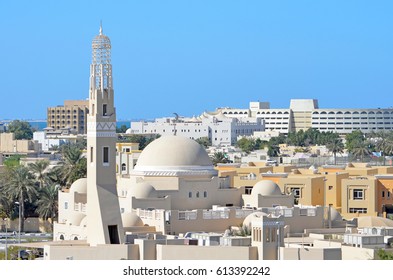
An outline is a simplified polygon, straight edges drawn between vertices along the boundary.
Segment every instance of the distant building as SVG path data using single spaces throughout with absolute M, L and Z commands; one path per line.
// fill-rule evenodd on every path
M 37 142 L 39 141 L 29 140 L 15 140 L 15 138 L 14 133 L 1 133 L 0 136 L 0 153 L 1 153 L 5 156 L 17 154 L 32 155 L 37 155 L 41 150 L 41 145 Z
M 346 134 L 350 133 L 354 130 L 360 130 L 364 133 L 369 133 L 375 130 L 393 130 L 393 108 L 383 109 L 379 108 L 375 109 L 364 109 L 360 108 L 344 109 L 340 109 L 336 108 L 332 109 L 321 109 L 318 105 L 318 100 L 314 99 L 291 99 L 289 109 L 271 109 L 269 102 L 250 102 L 249 109 L 227 108 L 218 108 L 214 113 L 221 113 L 228 117 L 236 118 L 240 120 L 243 118 L 262 118 L 265 122 L 265 127 L 266 131 L 271 130 L 286 134 L 292 132 L 314 128 L 322 132 L 335 132 L 341 134 Z
M 76 130 L 80 134 L 87 134 L 87 115 L 89 111 L 88 106 L 88 100 L 65 100 L 63 106 L 49 107 L 47 109 L 47 126 L 56 129 L 70 128 Z
M 131 122 L 131 127 L 128 131 L 128 133 L 137 134 L 147 134 L 176 135 L 183 136 L 195 140 L 199 138 L 206 137 L 210 140 L 213 146 L 227 146 L 236 144 L 238 136 L 251 136 L 254 132 L 263 131 L 264 129 L 264 122 L 259 118 L 230 118 L 220 113 L 215 114 L 204 112 L 200 117 L 187 118 L 183 117 L 159 118 L 152 122 L 141 121 L 135 122 Z

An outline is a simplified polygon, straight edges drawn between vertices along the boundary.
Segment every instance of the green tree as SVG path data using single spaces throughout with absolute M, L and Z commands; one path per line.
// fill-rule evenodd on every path
M 280 154 L 280 149 L 278 145 L 268 145 L 268 151 L 267 153 L 269 157 L 278 157 Z
M 210 146 L 211 146 L 211 142 L 208 137 L 201 137 L 195 140 L 195 141 L 206 148 Z
M 17 120 L 13 120 L 15 121 L 10 122 L 7 129 L 10 132 L 14 133 L 15 137 L 16 140 L 20 140 L 24 139 L 31 140 L 33 137 L 33 130 L 31 126 L 28 122 Z
M 342 153 L 344 150 L 344 145 L 341 139 L 339 138 L 335 138 L 337 139 L 334 139 L 330 142 L 327 143 L 326 148 L 333 154 L 334 158 L 334 163 L 336 166 L 336 159 L 337 153 Z
M 34 175 L 36 179 L 37 180 L 38 180 L 40 188 L 42 188 L 47 177 L 49 162 L 48 160 L 40 160 L 29 164 L 28 167 L 30 170 Z
M 60 176 L 62 181 L 65 182 L 65 187 L 70 187 L 73 182 L 80 178 L 85 178 L 87 174 L 87 160 L 83 155 L 81 149 L 76 145 L 66 145 L 62 150 L 62 158 L 60 162 L 59 166 L 55 167 L 56 169 L 60 169 Z
M 116 128 L 116 133 L 124 133 L 126 132 L 128 128 L 127 126 L 123 124 L 124 125 L 120 125 L 122 126 Z
M 46 185 L 41 188 L 39 192 L 39 198 L 36 202 L 37 207 L 36 211 L 40 218 L 51 221 L 52 230 L 53 232 L 53 225 L 54 221 L 57 217 L 58 211 L 58 194 L 59 186 L 57 185 Z
M 4 165 L 8 168 L 12 168 L 16 167 L 20 165 L 20 159 L 23 157 L 20 155 L 13 155 L 9 157 L 4 161 Z
M 348 134 L 347 134 L 345 138 L 346 140 L 345 146 L 348 151 L 351 153 L 355 145 L 358 146 L 359 144 L 360 143 L 365 141 L 365 137 L 363 133 L 359 130 L 355 130 Z
M 363 162 L 366 155 L 367 156 L 371 154 L 371 153 L 368 141 L 362 140 L 364 141 L 353 141 L 351 144 L 351 153 L 356 157 L 360 157 L 361 162 Z
M 248 153 L 254 150 L 255 150 L 255 140 L 251 139 L 249 139 L 244 137 L 237 141 L 237 145 L 243 152 Z
M 20 166 L 11 169 L 7 169 L 5 176 L 7 181 L 6 182 L 4 188 L 5 193 L 11 198 L 11 201 L 16 201 L 19 203 L 20 209 L 21 220 L 19 221 L 20 225 L 21 231 L 24 231 L 25 209 L 26 202 L 32 202 L 36 197 L 38 193 L 34 181 L 34 177 L 31 173 L 27 167 Z
M 132 134 L 134 135 L 121 136 L 120 135 L 118 140 L 121 142 L 126 142 L 139 143 L 139 149 L 142 150 L 151 142 L 160 137 L 160 135 L 158 134 L 154 136 L 150 137 L 145 137 L 147 136 L 136 134 Z

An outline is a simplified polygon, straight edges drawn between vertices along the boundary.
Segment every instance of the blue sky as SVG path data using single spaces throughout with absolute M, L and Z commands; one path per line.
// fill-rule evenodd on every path
M 279 1 L 252 0 L 246 1 L 163 0 L 125 1 L 0 1 L 1 59 L 0 72 L 1 86 L 1 99 L 0 119 L 45 119 L 47 107 L 62 104 L 65 99 L 84 99 L 88 97 L 89 67 L 91 60 L 91 41 L 97 33 L 102 19 L 104 32 L 111 40 L 115 95 L 118 119 L 146 119 L 177 114 L 191 116 L 220 107 L 247 108 L 249 101 L 269 101 L 272 108 L 287 108 L 291 98 L 317 98 L 321 108 L 386 108 L 392 106 L 393 77 L 393 1 L 333 1 L 297 0 Z

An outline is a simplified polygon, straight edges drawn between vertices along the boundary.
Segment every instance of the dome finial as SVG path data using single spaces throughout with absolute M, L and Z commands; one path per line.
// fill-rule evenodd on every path
M 100 20 L 100 24 L 99 35 L 103 35 L 102 30 L 102 20 Z

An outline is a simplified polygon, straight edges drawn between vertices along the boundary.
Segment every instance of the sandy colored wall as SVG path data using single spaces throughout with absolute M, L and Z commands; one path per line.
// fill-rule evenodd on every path
M 186 246 L 188 245 L 180 246 L 169 246 L 157 245 L 157 259 L 160 260 L 257 260 L 257 247 L 223 246 Z
M 280 250 L 281 259 L 286 260 L 341 260 L 341 248 L 313 248 L 309 247 L 301 248 L 287 248 L 281 247 Z
M 348 246 L 342 246 L 342 259 L 345 260 L 371 260 L 375 258 L 376 252 L 377 250 L 365 248 L 360 248 Z
M 68 259 L 79 260 L 119 260 L 123 259 L 134 260 L 139 260 L 139 250 L 138 245 L 127 245 L 121 244 L 119 245 L 115 245 L 105 246 L 105 245 L 93 247 L 94 246 L 50 246 L 46 245 L 44 248 L 44 260 L 64 260 Z

